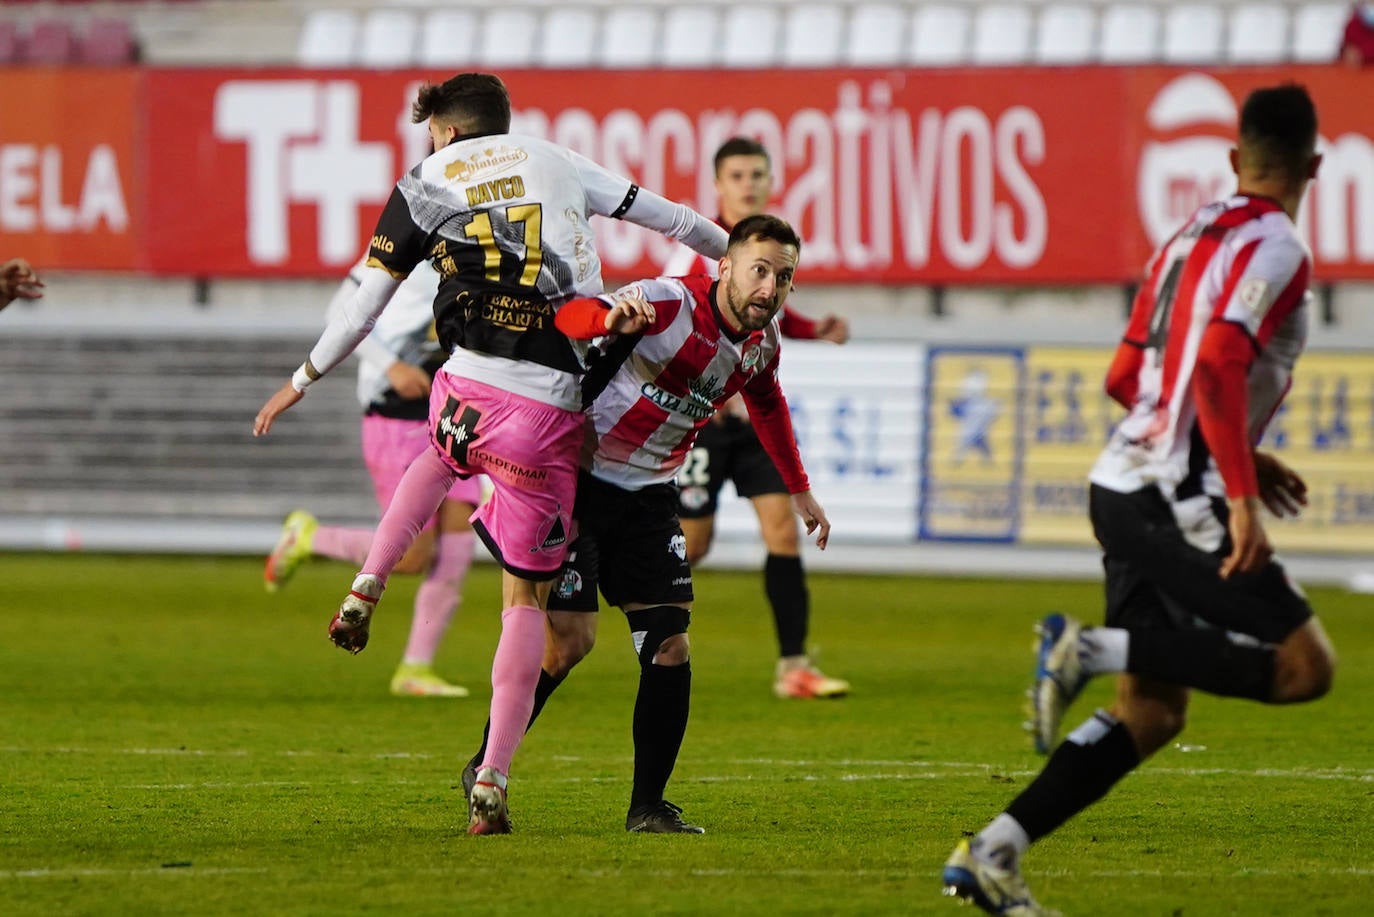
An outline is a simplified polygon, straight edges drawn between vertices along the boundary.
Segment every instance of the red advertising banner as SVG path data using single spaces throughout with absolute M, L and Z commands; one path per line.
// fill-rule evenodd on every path
M 1234 188 L 1226 161 L 1240 102 L 1251 88 L 1292 78 L 1307 84 L 1318 102 L 1327 161 L 1301 218 L 1322 279 L 1374 278 L 1374 130 L 1365 101 L 1374 97 L 1374 73 L 1327 67 L 1203 70 L 1097 67 L 951 70 L 623 71 L 517 71 L 504 73 L 516 108 L 515 129 L 560 142 L 671 197 L 713 212 L 712 153 L 735 133 L 758 137 L 773 154 L 776 196 L 771 206 L 803 232 L 803 282 L 1022 284 L 1119 282 L 1136 277 L 1149 250 L 1200 202 Z M 124 268 L 170 274 L 324 276 L 340 273 L 357 258 L 397 175 L 424 156 L 428 141 L 423 126 L 408 123 L 415 85 L 445 73 L 153 69 L 127 73 L 113 94 L 102 72 L 100 106 L 91 106 L 83 73 L 0 70 L 0 98 L 34 98 L 52 127 L 41 135 L 7 124 L 0 150 L 0 224 L 8 246 L 57 268 Z M 667 257 L 671 243 L 626 224 L 603 221 L 597 239 L 608 278 L 654 273 Z M 75 217 L 97 147 L 114 155 L 128 221 L 119 223 L 104 196 L 90 199 L 90 231 Z M 60 189 L 44 179 L 47 148 L 58 150 L 63 178 Z M 71 210 L 44 204 L 56 192 Z
M 1242 68 L 1213 71 L 1194 71 L 1171 68 L 1131 69 L 1123 106 L 1127 128 L 1126 147 L 1133 152 L 1121 181 L 1136 184 L 1135 262 L 1143 262 L 1152 248 L 1166 239 L 1197 206 L 1230 192 L 1236 186 L 1226 155 L 1233 143 L 1241 103 L 1252 90 L 1290 80 L 1304 84 L 1317 104 L 1322 164 L 1299 215 L 1299 222 L 1316 258 L 1314 276 L 1319 280 L 1374 279 L 1374 71 L 1352 71 L 1344 67 L 1322 66 L 1282 70 Z
M 143 184 L 138 164 L 137 99 L 142 76 L 135 71 L 31 69 L 0 70 L 0 259 L 21 255 L 40 267 L 122 270 L 140 267 Z

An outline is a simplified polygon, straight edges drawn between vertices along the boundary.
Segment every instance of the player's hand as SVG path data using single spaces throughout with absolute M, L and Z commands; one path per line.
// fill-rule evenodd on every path
M 34 271 L 31 265 L 24 259 L 16 258 L 0 264 L 0 310 L 16 299 L 25 299 L 34 300 L 42 297 L 45 284 Z
M 256 416 L 253 429 L 254 436 L 261 436 L 267 433 L 278 416 L 303 398 L 303 393 L 296 390 L 289 379 L 286 384 L 268 399 Z
M 628 334 L 637 333 L 647 328 L 655 319 L 655 310 L 652 304 L 640 297 L 619 298 L 605 316 L 604 322 L 607 333 Z
M 1260 520 L 1258 497 L 1231 498 L 1228 502 L 1230 513 L 1229 528 L 1233 546 L 1230 555 L 1223 560 L 1219 572 L 1221 578 L 1226 579 L 1235 574 L 1253 573 L 1261 569 L 1272 556 L 1273 550 Z
M 824 340 L 837 344 L 844 344 L 850 339 L 850 330 L 848 321 L 839 315 L 830 314 L 815 321 L 815 328 L 817 339 Z
M 399 396 L 405 399 L 418 399 L 430 395 L 432 380 L 428 373 L 422 368 L 398 359 L 387 368 L 386 376 L 389 383 Z
M 1307 485 L 1301 476 L 1272 454 L 1256 450 L 1253 454 L 1259 489 L 1260 500 L 1274 515 L 1281 518 L 1287 516 L 1296 517 L 1307 504 Z
M 822 551 L 827 546 L 831 525 L 821 505 L 815 500 L 810 491 L 791 495 L 792 507 L 803 522 L 807 534 L 819 533 L 816 537 L 816 544 Z

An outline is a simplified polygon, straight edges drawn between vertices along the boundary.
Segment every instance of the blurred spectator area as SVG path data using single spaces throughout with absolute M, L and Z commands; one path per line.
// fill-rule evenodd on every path
M 0 63 L 117 63 L 141 58 L 152 64 L 229 64 L 388 68 L 773 67 L 1066 65 L 1092 63 L 1259 64 L 1281 62 L 1328 62 L 1336 59 L 1350 3 L 1279 0 L 930 0 L 918 3 L 875 0 L 756 0 L 747 4 L 722 0 L 507 0 L 501 4 L 459 0 L 0 0 Z

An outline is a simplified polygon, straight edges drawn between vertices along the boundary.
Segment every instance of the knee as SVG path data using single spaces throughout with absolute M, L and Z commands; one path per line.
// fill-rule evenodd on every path
M 685 664 L 690 659 L 690 648 L 687 635 L 691 612 L 684 606 L 662 605 L 625 612 L 642 668 L 646 668 L 650 665 L 673 666 Z
M 1333 684 L 1336 661 L 1331 648 L 1318 644 L 1309 644 L 1296 648 L 1281 647 L 1275 662 L 1275 702 L 1280 703 L 1299 703 L 1318 699 L 1329 693 Z
M 667 638 L 660 643 L 652 659 L 652 664 L 668 667 L 678 666 L 690 661 L 690 643 L 687 633 L 680 633 Z

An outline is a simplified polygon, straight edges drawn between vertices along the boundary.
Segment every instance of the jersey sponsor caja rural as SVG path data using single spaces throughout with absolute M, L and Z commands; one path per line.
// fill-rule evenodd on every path
M 726 330 L 714 304 L 715 280 L 705 274 L 678 278 L 665 277 L 641 281 L 601 298 L 611 304 L 620 296 L 639 296 L 654 305 L 655 319 L 626 354 L 595 399 L 591 411 L 594 440 L 589 436 L 583 463 L 595 477 L 630 490 L 673 480 L 699 429 L 731 396 L 742 392 L 755 410 L 761 433 L 775 433 L 767 439 L 788 444 L 779 468 L 793 493 L 806 489 L 805 475 L 797 455 L 786 404 L 778 379 L 779 333 L 776 321 L 761 330 L 733 336 Z M 594 343 L 611 355 L 615 348 L 598 339 Z M 594 364 L 589 378 L 605 372 L 605 367 Z

